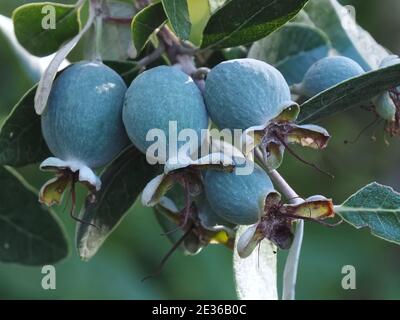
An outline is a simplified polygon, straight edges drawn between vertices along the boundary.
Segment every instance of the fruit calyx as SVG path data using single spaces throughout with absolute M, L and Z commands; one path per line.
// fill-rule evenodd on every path
M 100 190 L 101 186 L 101 181 L 90 168 L 75 161 L 64 161 L 54 157 L 50 157 L 41 163 L 40 169 L 44 171 L 50 171 L 55 173 L 55 177 L 46 182 L 42 187 L 39 194 L 39 201 L 49 207 L 60 203 L 63 195 L 69 185 L 71 188 L 71 192 L 73 195 L 75 184 L 79 182 L 85 186 L 92 195 L 96 191 Z
M 385 130 L 391 137 L 400 136 L 400 90 L 399 88 L 395 88 L 391 90 L 389 90 L 389 95 L 395 106 L 395 116 L 393 121 L 387 121 L 386 125 Z
M 238 252 L 240 257 L 245 258 L 250 255 L 257 245 L 264 239 L 268 239 L 280 249 L 289 249 L 293 241 L 294 237 L 292 228 L 293 222 L 299 219 L 316 222 L 329 227 L 335 227 L 343 221 L 341 220 L 337 223 L 333 224 L 325 223 L 325 219 L 334 217 L 334 207 L 331 199 L 328 199 L 322 196 L 313 196 L 296 205 L 288 204 L 284 204 L 281 200 L 279 196 L 272 194 L 266 198 L 264 209 L 265 213 L 257 224 L 249 227 L 242 235 L 238 243 Z
M 155 207 L 158 213 L 159 213 L 178 226 L 177 228 L 172 230 L 167 231 L 167 234 L 175 232 L 180 229 L 185 233 L 189 232 L 198 242 L 199 247 L 202 248 L 210 244 L 222 244 L 233 250 L 234 238 L 234 231 L 228 228 L 217 230 L 206 229 L 203 224 L 200 218 L 198 206 L 194 200 L 190 200 L 183 208 L 179 210 L 171 199 L 164 196 Z
M 188 191 L 190 195 L 196 196 L 201 193 L 202 187 L 201 171 L 211 169 L 232 172 L 234 168 L 234 163 L 233 159 L 220 153 L 212 153 L 197 160 L 193 160 L 182 162 L 180 161 L 175 164 L 167 163 L 164 168 L 164 173 L 157 176 L 147 184 L 142 194 L 142 204 L 145 206 L 151 207 L 157 204 L 164 195 L 177 183 L 181 184 L 185 191 Z
M 262 153 L 268 169 L 273 170 L 278 168 L 282 162 L 285 148 L 298 158 L 288 146 L 290 144 L 297 144 L 305 147 L 309 147 L 315 149 L 323 149 L 326 147 L 330 137 L 329 133 L 322 127 L 314 125 L 298 125 L 291 121 L 286 120 L 282 121 L 278 118 L 263 126 L 250 128 L 244 132 L 244 137 L 242 141 L 243 149 L 247 155 L 255 148 L 259 147 Z M 307 161 L 301 160 L 308 164 L 310 164 Z

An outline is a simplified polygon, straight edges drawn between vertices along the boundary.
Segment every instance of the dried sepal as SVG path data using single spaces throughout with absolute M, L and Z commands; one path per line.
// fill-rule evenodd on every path
M 71 178 L 67 175 L 60 175 L 46 182 L 41 188 L 39 194 L 39 202 L 46 205 L 46 206 L 50 207 L 54 205 L 58 205 L 62 201 L 62 197 L 67 186 L 71 183 Z
M 285 139 L 286 143 L 291 144 L 298 144 L 304 147 L 309 147 L 315 149 L 323 149 L 327 146 L 330 136 L 326 129 L 316 125 L 293 125 L 288 131 L 286 135 L 285 134 Z
M 172 162 L 167 163 L 164 169 L 164 173 L 157 176 L 148 183 L 143 191 L 141 200 L 143 205 L 151 207 L 157 204 L 160 200 L 176 183 L 180 183 L 191 196 L 197 196 L 202 192 L 201 171 L 204 170 L 220 170 L 230 172 L 232 172 L 234 168 L 234 160 L 230 157 L 225 156 L 221 153 L 213 153 L 196 160 L 192 160 L 186 157 L 185 159 L 181 158 L 180 161 L 175 164 Z
M 241 236 L 238 242 L 237 250 L 240 257 L 245 258 L 251 254 L 252 252 L 263 239 L 268 239 L 280 249 L 289 249 L 293 241 L 294 237 L 292 226 L 294 220 L 301 219 L 309 220 L 332 226 L 322 222 L 325 219 L 334 217 L 334 206 L 332 200 L 322 196 L 313 196 L 308 198 L 299 204 L 283 204 L 277 196 L 271 195 L 266 199 L 265 206 L 265 214 L 258 223 L 249 227 Z
M 260 148 L 265 162 L 268 169 L 271 170 L 277 169 L 281 165 L 285 149 L 289 148 L 288 144 L 298 144 L 304 147 L 309 147 L 315 149 L 322 149 L 326 147 L 330 137 L 329 133 L 322 127 L 314 125 L 298 125 L 293 122 L 287 120 L 287 118 L 275 119 L 266 125 L 249 128 L 243 134 L 242 139 L 242 149 L 245 154 L 248 155 L 252 152 L 254 148 Z
M 328 199 L 322 196 L 314 196 L 307 199 L 303 202 L 299 204 L 294 205 L 292 204 L 288 204 L 284 205 L 285 211 L 286 209 L 286 214 L 296 215 L 295 216 L 308 218 L 312 219 L 321 220 L 334 217 L 335 213 L 334 212 L 334 207 L 332 199 Z

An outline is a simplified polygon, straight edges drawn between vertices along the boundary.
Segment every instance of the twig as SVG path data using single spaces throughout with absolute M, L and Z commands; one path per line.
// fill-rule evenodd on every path
M 183 72 L 191 76 L 196 73 L 197 70 L 193 56 L 197 50 L 183 46 L 180 41 L 172 31 L 166 26 L 163 26 L 158 33 L 158 37 L 160 41 L 164 43 L 168 57 L 172 63 L 179 65 Z M 205 85 L 205 81 L 202 79 L 193 79 L 201 92 L 204 92 Z
M 132 21 L 133 17 L 128 18 L 116 17 L 110 16 L 106 16 L 102 19 L 106 22 L 110 22 L 115 24 L 126 25 L 130 25 Z
M 163 43 L 161 41 L 159 45 L 151 54 L 150 54 L 146 56 L 142 59 L 137 62 L 136 68 L 140 68 L 140 69 L 144 67 L 158 59 L 165 51 L 165 47 Z
M 295 300 L 295 291 L 298 267 L 304 231 L 304 220 L 297 220 L 294 240 L 288 254 L 284 269 L 283 280 L 282 300 Z M 275 170 L 267 172 L 276 186 L 288 200 L 290 202 L 294 204 L 300 203 L 304 201 L 299 196 L 280 174 Z M 256 155 L 263 163 L 265 166 L 265 160 L 260 150 L 256 149 Z
M 102 39 L 103 27 L 102 6 L 102 2 L 99 0 L 91 0 L 91 4 L 93 7 L 95 11 L 96 16 L 94 24 L 95 26 L 95 34 L 94 55 L 94 59 L 100 61 L 102 60 L 101 54 L 102 48 Z
M 297 276 L 298 266 L 300 255 L 304 231 L 304 220 L 297 220 L 295 235 L 294 240 L 288 254 L 284 269 L 283 280 L 282 300 L 295 300 L 295 291 Z M 274 171 L 269 172 L 269 175 L 277 187 L 285 196 L 291 203 L 295 204 L 300 203 L 303 201 L 284 179 L 276 170 L 272 170 Z

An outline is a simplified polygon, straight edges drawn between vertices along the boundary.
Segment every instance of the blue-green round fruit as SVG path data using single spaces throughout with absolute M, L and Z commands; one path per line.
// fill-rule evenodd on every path
M 301 94 L 307 97 L 311 97 L 316 95 L 325 90 L 351 78 L 356 77 L 364 73 L 364 71 L 358 63 L 349 58 L 341 56 L 325 57 L 312 65 L 305 75 L 300 88 Z
M 388 91 L 385 91 L 385 92 L 379 95 L 372 100 L 373 103 L 375 107 L 375 109 L 378 115 L 383 119 L 389 121 L 395 121 L 396 112 L 397 110 L 396 106 L 391 97 Z
M 123 112 L 123 121 L 129 137 L 135 146 L 145 154 L 147 150 L 155 141 L 146 141 L 146 136 L 151 129 L 159 129 L 165 134 L 166 142 L 166 152 L 163 156 L 159 154 L 160 159 L 166 161 L 169 157 L 168 153 L 169 147 L 169 129 L 171 122 L 175 122 L 178 134 L 185 129 L 191 129 L 197 134 L 198 141 L 190 141 L 200 147 L 201 143 L 202 131 L 208 129 L 208 117 L 202 95 L 192 78 L 175 67 L 165 66 L 159 66 L 144 72 L 135 79 L 127 90 Z M 186 142 L 178 141 L 177 150 Z
M 129 143 L 122 121 L 122 110 L 126 86 L 122 78 L 114 71 L 101 63 L 95 62 L 81 62 L 66 68 L 54 82 L 45 113 L 41 116 L 42 132 L 45 140 L 52 153 L 60 159 L 67 161 L 74 161 L 92 168 L 103 166 L 112 160 Z
M 195 202 L 197 209 L 197 214 L 199 218 L 201 224 L 205 229 L 213 231 L 219 230 L 223 227 L 233 227 L 233 225 L 229 222 L 224 219 L 213 210 L 206 196 L 203 194 L 196 198 Z
M 204 185 L 206 196 L 210 205 L 214 212 L 229 222 L 240 225 L 248 225 L 256 223 L 264 213 L 265 200 L 270 193 L 275 193 L 273 185 L 269 177 L 261 167 L 254 163 L 254 169 L 250 175 L 238 175 L 238 167 L 231 173 L 214 170 L 208 170 L 204 176 Z
M 251 127 L 263 125 L 277 116 L 285 109 L 294 104 L 291 99 L 291 95 L 290 90 L 282 74 L 276 69 L 267 63 L 258 60 L 246 58 L 248 59 L 239 59 L 222 62 L 211 70 L 207 77 L 205 89 L 205 100 L 208 111 L 213 122 L 221 129 L 227 128 L 232 130 L 237 129 L 245 130 Z
M 383 119 L 389 121 L 394 121 L 396 116 L 397 108 L 395 104 L 388 91 L 386 91 L 375 97 L 372 102 L 375 106 L 375 109 L 378 115 Z M 396 55 L 390 55 L 383 59 L 380 65 L 380 68 L 383 68 L 395 65 L 400 63 L 400 58 Z M 391 90 L 400 94 L 400 86 L 399 86 Z

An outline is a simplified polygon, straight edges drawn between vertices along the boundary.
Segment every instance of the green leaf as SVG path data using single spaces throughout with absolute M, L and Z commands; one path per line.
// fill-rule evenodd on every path
M 289 85 L 301 82 L 305 74 L 312 64 L 328 55 L 330 48 L 330 43 L 328 37 L 321 31 L 317 28 L 303 24 L 297 23 L 288 23 L 280 29 L 267 37 L 254 43 L 251 48 L 248 55 L 249 57 L 267 62 L 275 66 L 284 76 Z
M 13 10 L 22 5 L 27 4 L 28 0 L 11 0 L 13 1 L 7 0 L 2 0 L 4 1 L 0 1 L 0 13 L 9 17 L 12 15 Z M 54 0 L 53 2 L 61 3 L 66 4 L 72 4 L 76 3 L 77 0 Z M 29 4 L 30 3 L 39 3 L 44 1 L 42 0 L 29 0 Z
M 10 170 L 0 167 L 0 261 L 24 264 L 29 265 L 38 265 L 51 264 L 59 261 L 68 255 L 68 246 L 63 229 L 58 220 L 51 211 L 46 210 L 39 204 L 36 192 L 19 176 Z
M 373 182 L 357 192 L 345 201 L 342 205 L 335 207 L 335 210 L 344 220 L 358 229 L 366 227 L 370 229 L 372 234 L 385 240 L 400 244 L 400 193 L 393 190 L 393 188 Z
M 266 36 L 280 27 L 293 18 L 302 8 L 307 2 L 307 0 L 231 0 L 214 13 L 207 24 L 203 34 L 202 48 L 211 47 L 223 48 L 236 46 L 253 42 Z
M 238 242 L 244 232 L 251 234 L 251 227 L 244 226 L 240 226 L 237 231 L 236 236 L 233 260 L 233 264 L 235 283 L 238 298 L 242 300 L 277 300 L 277 272 L 276 268 L 277 262 L 277 256 L 274 252 L 276 249 L 269 240 L 261 240 L 259 250 L 255 250 L 246 258 L 240 258 L 237 251 Z
M 167 21 L 167 17 L 165 13 L 161 2 L 159 2 L 146 7 L 137 14 L 132 21 L 131 28 L 133 43 L 138 54 L 141 52 L 149 40 L 150 36 L 155 30 L 159 28 Z
M 336 0 L 312 0 L 305 8 L 308 15 L 316 26 L 324 31 L 330 39 L 334 47 L 340 54 L 348 57 L 358 62 L 366 71 L 377 68 L 384 57 L 388 55 L 387 51 L 374 40 L 372 36 L 358 25 L 348 7 L 344 7 Z
M 325 117 L 327 117 L 356 106 L 367 104 L 371 104 L 371 100 L 379 94 L 385 91 L 400 85 L 400 63 L 393 66 L 366 73 L 362 75 L 343 82 L 331 88 L 324 91 L 305 102 L 301 106 L 301 112 L 298 118 L 298 123 L 313 122 Z
M 80 257 L 86 261 L 93 257 L 104 242 L 124 217 L 128 210 L 134 203 L 136 199 L 147 183 L 155 174 L 156 167 L 150 166 L 146 161 L 146 157 L 136 149 L 132 147 L 118 157 L 106 170 L 101 176 L 102 184 L 101 190 L 95 194 L 95 201 L 93 201 L 93 196 L 89 195 L 87 199 L 81 215 L 81 219 L 87 222 L 94 224 L 97 228 L 85 223 L 77 225 L 76 235 L 76 243 Z
M 34 97 L 36 92 L 37 86 L 33 86 L 22 98 L 16 105 L 11 113 L 5 121 L 0 131 L 0 165 L 9 165 L 14 167 L 18 167 L 39 162 L 43 160 L 51 154 L 41 134 L 41 124 L 40 117 L 35 113 L 34 104 Z
M 38 58 L 32 56 L 23 49 L 18 43 L 14 34 L 12 20 L 6 17 L 0 15 L 0 74 L 2 75 L 0 78 L 0 117 L 7 115 L 23 94 L 39 80 L 41 71 L 40 70 Z
M 81 26 L 79 15 L 79 11 L 77 7 L 73 5 L 67 5 L 47 2 L 41 3 L 33 3 L 24 5 L 16 9 L 13 13 L 13 20 L 15 29 L 15 33 L 18 40 L 29 52 L 37 56 L 45 56 L 53 53 L 59 49 L 64 42 L 78 34 Z M 50 15 L 55 12 L 55 17 L 53 21 Z M 54 22 L 54 26 L 50 24 Z
M 191 25 L 188 8 L 187 0 L 163 0 L 161 1 L 172 28 L 178 37 L 184 40 L 190 39 L 189 38 L 191 30 Z

